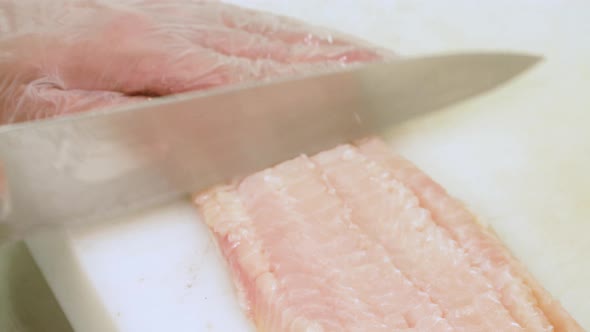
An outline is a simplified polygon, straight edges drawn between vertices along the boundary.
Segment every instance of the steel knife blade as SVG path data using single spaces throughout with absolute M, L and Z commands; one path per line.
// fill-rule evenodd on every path
M 33 225 L 64 224 L 105 219 L 197 192 L 213 185 L 249 174 L 301 154 L 310 154 L 369 135 L 377 134 L 395 124 L 467 99 L 499 86 L 535 64 L 540 58 L 532 55 L 509 53 L 465 53 L 404 58 L 327 73 L 313 74 L 284 80 L 231 87 L 159 98 L 144 103 L 52 119 L 0 127 L 0 159 L 3 165 L 6 189 L 3 195 L 3 222 L 15 226 L 26 227 Z

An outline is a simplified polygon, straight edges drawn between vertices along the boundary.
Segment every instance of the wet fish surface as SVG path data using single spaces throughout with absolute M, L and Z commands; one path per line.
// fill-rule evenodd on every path
M 473 214 L 409 161 L 396 154 L 381 139 L 369 138 L 353 144 L 345 144 L 313 156 L 304 155 L 251 175 L 236 183 L 218 186 L 196 196 L 195 201 L 205 221 L 213 233 L 234 277 L 239 298 L 245 310 L 261 331 L 583 331 L 552 296 L 535 280 L 491 231 L 479 224 Z

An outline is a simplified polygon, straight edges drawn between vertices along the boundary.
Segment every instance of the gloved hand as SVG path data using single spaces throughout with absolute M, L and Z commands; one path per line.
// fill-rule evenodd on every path
M 297 21 L 214 1 L 175 0 L 171 1 L 147 0 L 68 0 L 64 1 L 0 0 L 0 124 L 32 120 L 144 100 L 150 97 L 203 89 L 234 83 L 273 78 L 361 62 L 376 61 L 385 56 L 385 52 L 351 41 L 346 37 L 306 25 Z

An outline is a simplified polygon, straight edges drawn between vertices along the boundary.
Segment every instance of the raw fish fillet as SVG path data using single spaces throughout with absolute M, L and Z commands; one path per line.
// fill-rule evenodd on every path
M 2 0 L 0 4 L 0 124 L 28 121 L 144 101 L 149 98 L 240 83 L 278 78 L 307 72 L 337 69 L 347 65 L 379 60 L 389 54 L 372 47 L 366 47 L 346 36 L 307 25 L 297 20 L 239 7 L 217 1 L 195 0 L 156 1 L 150 0 L 72 0 L 50 1 L 24 0 Z
M 461 244 L 470 255 L 475 265 L 480 267 L 500 294 L 503 304 L 512 311 L 519 322 L 533 331 L 542 331 L 542 326 L 537 323 L 543 321 L 537 315 L 545 315 L 547 320 L 553 325 L 555 331 L 584 331 L 581 327 L 565 310 L 558 301 L 556 301 L 509 251 L 495 234 L 476 221 L 476 217 L 470 212 L 457 200 L 448 195 L 445 190 L 410 162 L 402 157 L 391 152 L 389 148 L 382 142 L 376 139 L 371 139 L 361 144 L 360 149 L 367 156 L 379 162 L 391 172 L 392 176 L 404 182 L 408 188 L 414 192 L 424 207 L 432 212 L 433 217 L 441 227 L 447 230 L 457 242 Z
M 261 331 L 569 331 L 583 330 L 526 271 L 492 233 L 477 223 L 473 215 L 412 164 L 394 153 L 379 139 L 368 139 L 353 145 L 343 145 L 311 157 L 302 156 L 254 174 L 236 183 L 213 188 L 196 196 L 196 204 L 216 238 L 233 274 L 241 304 Z

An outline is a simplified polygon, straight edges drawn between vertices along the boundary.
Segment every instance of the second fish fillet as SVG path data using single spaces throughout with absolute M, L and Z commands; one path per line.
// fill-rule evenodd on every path
M 196 202 L 205 221 L 213 232 L 233 274 L 240 300 L 260 331 L 583 331 L 579 326 L 521 266 L 493 234 L 481 226 L 465 208 L 411 163 L 397 155 L 378 139 L 367 139 L 352 145 L 343 145 L 310 157 L 302 156 L 249 176 L 237 183 L 213 188 L 196 196 Z

